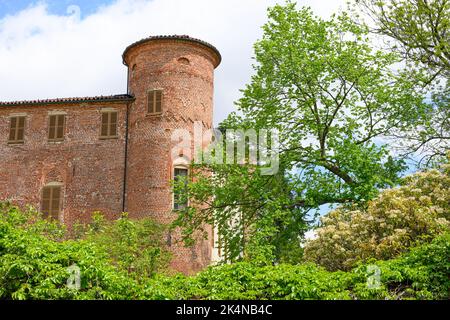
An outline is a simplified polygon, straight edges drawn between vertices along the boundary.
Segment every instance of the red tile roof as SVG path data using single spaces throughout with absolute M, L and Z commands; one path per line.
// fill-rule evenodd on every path
M 173 40 L 186 41 L 198 43 L 202 45 L 207 47 L 217 54 L 218 61 L 216 67 L 221 63 L 222 57 L 218 49 L 214 46 L 209 43 L 199 39 L 191 37 L 187 35 L 162 35 L 160 36 L 151 36 L 147 38 L 145 38 L 133 43 L 126 48 L 122 56 L 124 64 L 126 64 L 125 60 L 125 56 L 129 49 L 140 44 L 150 41 L 161 40 Z
M 62 98 L 48 99 L 36 100 L 20 101 L 16 101 L 4 102 L 0 101 L 0 107 L 21 106 L 36 105 L 59 104 L 75 104 L 87 102 L 106 102 L 133 101 L 134 97 L 130 95 L 124 94 L 119 95 L 102 96 L 86 97 L 82 97 Z

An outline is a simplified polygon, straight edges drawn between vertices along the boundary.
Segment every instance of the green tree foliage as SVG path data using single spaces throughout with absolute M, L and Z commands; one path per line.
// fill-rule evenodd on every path
M 397 41 L 393 44 L 394 48 L 403 54 L 405 58 L 422 63 L 432 68 L 435 72 L 444 73 L 448 78 L 450 75 L 450 36 L 448 32 L 450 28 L 450 1 L 446 0 L 388 0 L 384 1 L 376 0 L 356 0 L 355 2 L 375 23 L 375 32 L 389 37 Z
M 190 196 L 190 206 L 184 210 L 177 211 L 178 216 L 173 226 L 182 226 L 182 234 L 187 244 L 191 244 L 195 239 L 198 230 L 202 230 L 205 223 L 216 226 L 219 232 L 218 243 L 226 260 L 232 262 L 245 258 L 255 261 L 265 262 L 273 260 L 275 256 L 281 258 L 283 248 L 291 248 L 298 251 L 300 247 L 300 241 L 299 234 L 307 230 L 307 226 L 303 219 L 303 213 L 292 205 L 291 187 L 282 173 L 271 176 L 264 176 L 260 174 L 260 169 L 253 166 L 230 165 L 193 166 L 197 171 L 194 175 L 195 183 L 188 183 L 188 191 L 184 194 Z M 186 188 L 183 183 L 179 188 Z
M 34 209 L 23 212 L 17 208 L 8 204 L 0 204 L 0 299 L 131 299 L 140 297 L 136 282 L 128 277 L 127 273 L 119 270 L 111 265 L 108 255 L 92 243 L 84 240 L 74 241 L 70 240 L 62 241 L 63 230 L 54 223 L 40 219 L 40 215 Z M 80 291 L 67 287 L 67 281 L 72 274 L 68 268 L 73 265 L 79 266 L 82 275 Z M 55 236 L 59 238 L 56 242 Z
M 138 282 L 135 275 L 139 270 L 125 270 L 110 258 L 109 254 L 95 243 L 85 239 L 71 240 L 63 240 L 61 229 L 55 224 L 49 221 L 40 219 L 39 214 L 32 210 L 22 211 L 8 204 L 0 204 L 0 299 L 218 299 L 412 299 L 448 299 L 449 282 L 450 234 L 445 234 L 438 237 L 428 244 L 417 247 L 397 259 L 388 261 L 371 261 L 372 266 L 376 265 L 380 270 L 379 287 L 367 288 L 368 271 L 366 265 L 360 265 L 351 272 L 330 272 L 313 264 L 295 265 L 282 264 L 275 266 L 262 266 L 253 263 L 241 262 L 230 265 L 213 266 L 192 277 L 181 275 L 170 276 L 159 274 L 150 276 L 142 272 Z M 74 265 L 80 268 L 80 290 L 66 286 L 71 274 L 67 268 Z
M 418 166 L 423 168 L 430 167 L 436 167 L 445 157 L 447 151 L 450 150 L 450 83 L 448 79 L 442 79 L 443 84 L 428 86 L 430 92 L 429 107 L 429 111 L 418 126 L 410 131 L 398 132 L 393 134 L 393 138 L 398 140 L 396 144 L 402 154 L 413 159 L 419 157 Z
M 65 229 L 55 221 L 42 219 L 40 213 L 32 208 L 23 211 L 8 203 L 0 203 L 0 298 L 13 299 L 140 299 L 143 289 L 138 284 L 154 276 L 156 272 L 165 272 L 170 256 L 162 242 L 164 228 L 148 219 L 133 222 L 124 215 L 116 221 L 106 221 L 101 214 L 95 212 L 93 222 L 86 226 L 78 226 L 76 239 L 70 239 Z M 81 271 L 81 290 L 67 288 L 67 280 L 71 274 L 68 268 L 76 265 Z
M 383 191 L 378 197 L 369 202 L 366 209 L 343 207 L 333 211 L 322 218 L 322 225 L 317 231 L 317 238 L 306 243 L 304 254 L 306 260 L 313 261 L 329 270 L 349 270 L 355 266 L 358 261 L 366 261 L 372 258 L 383 260 L 387 260 L 395 257 L 417 243 L 428 242 L 437 235 L 450 231 L 450 165 L 445 163 L 440 171 L 436 169 L 417 173 L 406 177 L 403 186 Z
M 136 280 L 152 276 L 159 272 L 165 271 L 170 260 L 170 255 L 163 242 L 165 230 L 165 227 L 156 223 L 148 217 L 138 221 L 129 219 L 127 214 L 122 214 L 121 218 L 115 221 L 107 221 L 99 212 L 94 213 L 92 223 L 78 231 L 85 229 L 81 234 L 82 238 L 96 245 L 106 252 L 115 265 L 121 270 L 127 271 L 131 275 L 135 276 Z
M 362 281 L 367 278 L 367 265 L 362 265 L 351 272 L 358 276 L 354 289 L 357 294 L 358 299 L 450 299 L 450 281 L 449 277 L 450 271 L 450 234 L 446 233 L 435 238 L 431 243 L 412 248 L 409 252 L 396 259 L 376 262 L 372 261 L 380 270 L 381 281 L 382 285 L 379 289 L 368 289 L 366 283 Z
M 401 54 L 407 66 L 405 70 L 405 76 L 414 78 L 425 87 L 431 96 L 427 98 L 429 105 L 428 115 L 420 125 L 410 131 L 396 133 L 395 138 L 400 138 L 403 143 L 400 147 L 406 155 L 422 154 L 419 164 L 433 165 L 445 156 L 446 152 L 450 147 L 450 108 L 449 104 L 450 90 L 450 32 L 450 0 L 355 0 L 356 8 L 363 12 L 365 17 L 370 17 L 375 26 L 372 31 L 378 35 L 386 36 L 391 49 Z
M 221 244 L 230 260 L 257 255 L 260 259 L 283 260 L 289 243 L 299 244 L 299 237 L 306 228 L 304 216 L 308 212 L 326 204 L 363 202 L 374 197 L 380 189 L 396 184 L 404 165 L 388 155 L 387 147 L 375 143 L 375 139 L 415 125 L 424 116 L 425 108 L 422 104 L 422 96 L 415 82 L 394 72 L 392 66 L 401 60 L 397 54 L 373 50 L 369 44 L 367 28 L 355 24 L 345 13 L 327 20 L 314 16 L 310 9 L 297 9 L 293 2 L 285 5 L 277 5 L 269 10 L 269 22 L 265 25 L 263 38 L 255 44 L 255 74 L 238 103 L 239 113 L 231 114 L 221 125 L 221 129 L 232 128 L 257 129 L 274 128 L 280 130 L 280 171 L 275 176 L 261 176 L 259 169 L 251 166 L 227 165 L 203 166 L 194 177 L 194 183 L 188 187 L 191 203 L 196 205 L 179 212 L 178 226 L 184 227 L 186 239 L 205 222 L 218 227 Z
M 164 299 L 242 299 L 250 300 L 255 299 L 287 299 L 291 300 L 316 299 L 448 299 L 450 286 L 450 266 L 448 262 L 450 257 L 450 234 L 445 234 L 436 238 L 430 243 L 414 248 L 406 254 L 396 259 L 387 261 L 371 261 L 371 265 L 360 265 L 350 272 L 330 272 L 311 264 L 294 265 L 284 264 L 273 266 L 260 266 L 246 262 L 240 262 L 229 265 L 211 267 L 193 277 L 158 277 L 150 281 L 146 290 L 148 294 Z M 369 266 L 379 268 L 380 274 L 379 283 L 373 287 L 368 287 L 368 278 L 372 275 Z

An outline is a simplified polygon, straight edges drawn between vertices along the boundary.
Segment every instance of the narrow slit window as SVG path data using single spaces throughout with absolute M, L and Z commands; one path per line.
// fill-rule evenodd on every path
M 102 112 L 101 133 L 101 138 L 116 138 L 118 133 L 117 124 L 118 126 L 118 115 L 116 111 L 113 111 L 109 112 Z
M 13 144 L 20 144 L 24 142 L 25 119 L 25 117 L 23 116 L 19 116 L 17 117 L 11 117 L 10 120 L 10 129 L 8 143 Z
M 60 141 L 64 140 L 65 115 L 50 115 L 49 120 L 49 129 L 48 140 L 51 141 Z
M 179 188 L 175 188 L 174 193 L 174 209 L 177 210 L 184 209 L 188 204 L 188 200 L 186 196 L 188 196 L 186 194 L 187 190 L 183 190 Z M 183 181 L 185 185 L 187 185 L 188 171 L 187 169 L 183 168 L 175 168 L 174 171 L 174 180 L 176 185 L 179 186 L 179 181 Z
M 153 90 L 148 92 L 148 113 L 153 114 L 158 114 L 162 112 L 162 90 Z
M 61 193 L 61 186 L 47 186 L 43 188 L 42 195 L 42 203 L 41 210 L 45 218 L 49 218 L 53 219 L 58 220 L 60 211 Z

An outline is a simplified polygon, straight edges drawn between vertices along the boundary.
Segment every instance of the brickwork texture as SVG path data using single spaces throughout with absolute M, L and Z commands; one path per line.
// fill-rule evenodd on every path
M 123 54 L 123 62 L 128 68 L 128 93 L 117 99 L 91 98 L 71 100 L 67 99 L 8 103 L 0 103 L 0 200 L 9 200 L 21 206 L 32 205 L 39 209 L 41 205 L 42 188 L 54 182 L 62 186 L 59 220 L 70 228 L 77 222 L 89 222 L 93 211 L 101 211 L 108 219 L 117 219 L 124 210 L 134 219 L 150 217 L 161 223 L 169 223 L 177 216 L 173 209 L 173 195 L 170 182 L 173 178 L 174 168 L 179 166 L 172 157 L 172 149 L 176 143 L 170 140 L 175 129 L 185 129 L 193 134 L 194 122 L 200 122 L 205 130 L 212 127 L 213 111 L 214 69 L 219 65 L 221 57 L 217 50 L 205 42 L 185 36 L 150 37 L 130 45 Z M 208 240 L 200 240 L 192 247 L 186 248 L 179 241 L 179 232 L 170 235 L 173 256 L 171 267 L 175 270 L 190 274 L 202 269 L 210 263 L 213 245 L 212 232 L 210 227 Z M 106 111 L 116 111 L 118 116 L 117 137 L 110 139 L 100 139 L 102 113 Z M 65 114 L 64 140 L 56 142 L 47 141 L 50 114 Z M 20 144 L 9 144 L 10 119 L 15 116 L 26 116 L 24 142 Z M 162 112 L 158 114 L 148 113 L 148 94 L 150 90 L 162 90 Z

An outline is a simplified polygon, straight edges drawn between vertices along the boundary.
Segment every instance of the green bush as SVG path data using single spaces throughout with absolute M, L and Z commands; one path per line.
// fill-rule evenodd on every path
M 145 257 L 131 253 L 131 258 L 125 253 L 128 243 L 112 244 L 113 239 L 122 239 L 116 232 L 122 228 L 132 229 L 131 235 L 140 234 L 141 227 L 134 226 L 126 217 L 111 229 L 103 224 L 99 215 L 78 240 L 64 240 L 64 228 L 53 222 L 41 219 L 35 210 L 22 210 L 7 204 L 0 204 L 0 299 L 280 299 L 447 299 L 450 286 L 450 234 L 446 233 L 436 238 L 430 243 L 419 246 L 393 260 L 368 262 L 380 269 L 380 282 L 377 288 L 367 288 L 368 264 L 360 265 L 349 272 L 340 271 L 331 272 L 313 264 L 263 266 L 247 262 L 209 267 L 195 276 L 189 277 L 180 274 L 172 276 L 128 268 L 130 262 L 137 261 L 144 264 Z M 81 285 L 78 291 L 67 286 L 70 273 L 68 268 L 73 265 L 79 266 L 81 274 Z M 131 249 L 137 243 L 136 239 L 131 239 Z M 114 246 L 110 251 L 104 249 L 109 245 Z M 153 262 L 149 259 L 149 267 L 152 271 Z
M 141 299 L 143 292 L 142 287 L 138 283 L 140 279 L 145 280 L 154 275 L 157 270 L 163 269 L 168 260 L 168 253 L 160 248 L 162 227 L 148 220 L 132 221 L 125 216 L 115 222 L 106 222 L 100 215 L 96 214 L 92 223 L 78 231 L 79 240 L 67 240 L 68 235 L 64 227 L 54 221 L 42 219 L 40 214 L 31 207 L 26 210 L 22 210 L 8 203 L 0 203 L 0 299 Z M 68 288 L 67 281 L 71 274 L 68 268 L 74 265 L 80 269 L 81 279 L 81 289 L 77 290 Z
M 120 270 L 126 271 L 138 281 L 147 277 L 152 277 L 158 272 L 164 272 L 167 268 L 171 256 L 162 241 L 164 237 L 165 227 L 155 222 L 148 218 L 140 220 L 130 220 L 126 214 L 122 214 L 121 218 L 115 221 L 106 221 L 100 212 L 94 213 L 92 223 L 87 226 L 79 228 L 78 232 L 80 237 L 96 245 L 107 253 L 113 264 L 117 266 Z
M 196 278 L 199 289 L 196 295 L 208 299 L 301 299 L 350 299 L 350 293 L 348 289 L 352 277 L 342 272 L 328 272 L 321 268 L 311 264 L 307 265 L 293 265 L 283 264 L 276 266 L 268 266 L 258 267 L 245 262 L 211 268 L 199 274 Z
M 387 261 L 372 261 L 368 264 L 360 265 L 349 272 L 338 271 L 330 272 L 313 264 L 292 265 L 284 264 L 273 266 L 260 266 L 246 262 L 211 267 L 193 277 L 186 277 L 179 275 L 175 277 L 158 276 L 147 283 L 144 296 L 148 298 L 161 299 L 230 299 L 234 300 L 249 299 L 267 299 L 271 300 L 282 299 L 430 299 L 448 299 L 450 286 L 450 234 L 445 234 L 438 237 L 432 242 L 412 249 L 406 254 L 396 259 Z M 372 288 L 368 287 L 368 279 L 371 275 L 370 268 L 379 268 L 380 276 L 378 285 Z
M 110 265 L 108 257 L 93 244 L 86 241 L 55 241 L 41 234 L 42 232 L 62 235 L 61 229 L 54 223 L 41 220 L 32 211 L 24 214 L 15 207 L 2 205 L 0 212 L 0 299 L 127 299 L 140 298 L 136 283 L 124 273 Z M 80 290 L 70 289 L 66 284 L 71 274 L 68 267 L 73 265 L 79 266 L 82 276 Z M 36 220 L 36 224 L 30 223 L 30 218 Z

